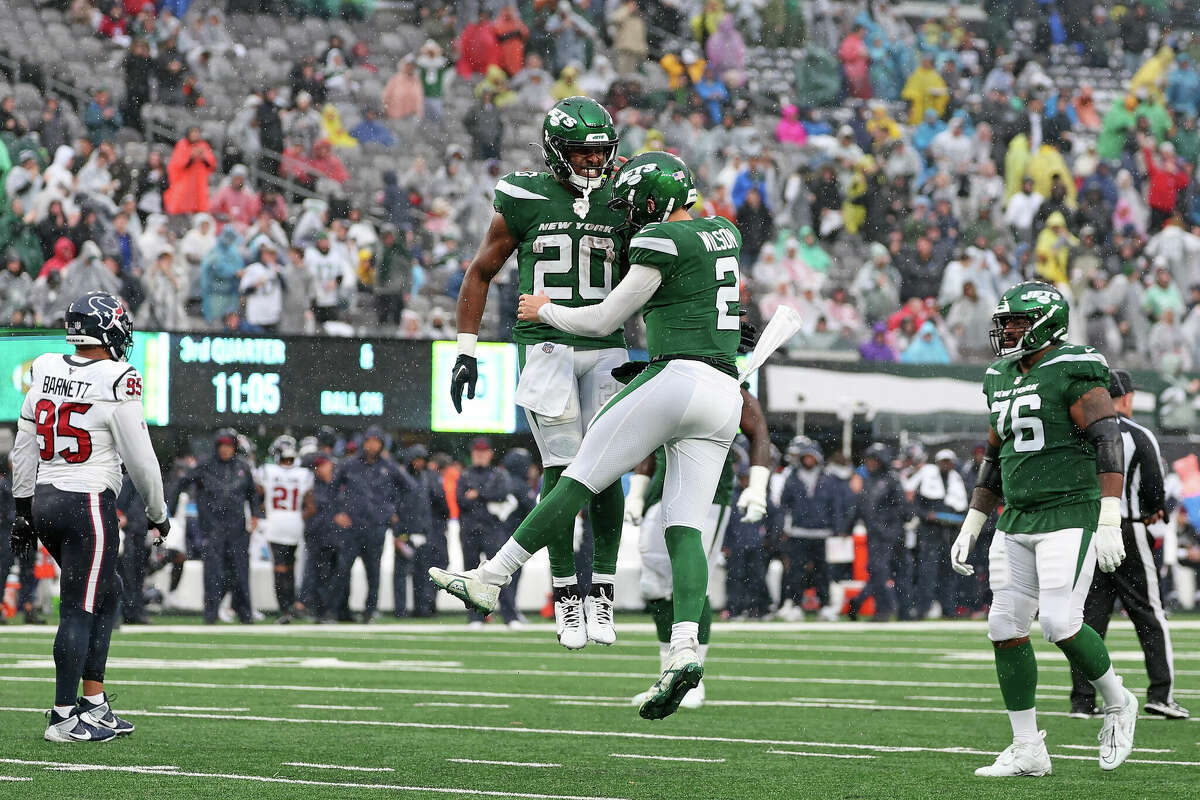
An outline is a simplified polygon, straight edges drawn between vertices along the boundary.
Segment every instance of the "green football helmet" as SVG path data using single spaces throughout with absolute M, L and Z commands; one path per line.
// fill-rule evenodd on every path
M 1069 305 L 1062 293 L 1051 284 L 1038 281 L 1027 281 L 1013 286 L 1004 293 L 992 316 L 993 326 L 990 332 L 990 340 L 993 352 L 998 358 L 1013 360 L 1038 351 L 1065 338 L 1068 329 Z M 1025 329 L 1008 330 L 1009 323 L 1019 319 L 1029 321 Z
M 611 210 L 626 211 L 629 224 L 635 231 L 648 224 L 663 221 L 676 209 L 689 209 L 697 200 L 697 194 L 691 172 L 681 159 L 671 154 L 660 151 L 651 151 L 637 156 L 622 164 L 616 173 L 612 199 L 608 202 Z
M 588 97 L 574 96 L 559 101 L 547 112 L 543 125 L 542 149 L 546 165 L 558 180 L 586 192 L 600 188 L 608 178 L 610 169 L 615 161 L 619 139 L 611 116 L 600 104 Z M 594 176 L 577 174 L 568 160 L 568 152 L 581 149 L 599 149 L 604 160 Z

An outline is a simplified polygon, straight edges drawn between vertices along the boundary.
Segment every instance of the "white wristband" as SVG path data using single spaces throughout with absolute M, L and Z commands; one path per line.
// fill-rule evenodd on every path
M 981 531 L 987 519 L 987 515 L 979 509 L 971 508 L 967 512 L 961 530 L 971 535 L 972 538 L 977 537 Z
M 747 490 L 752 491 L 759 492 L 765 495 L 767 488 L 771 472 L 769 467 L 759 465 L 750 467 L 749 474 L 748 485 Z
M 465 333 L 457 333 L 457 344 L 458 354 L 474 357 L 478 338 L 477 334 Z
M 644 498 L 645 492 L 651 481 L 650 476 L 635 473 L 630 476 L 629 490 L 626 496 L 629 499 L 633 499 L 640 500 Z
M 1098 522 L 1098 526 L 1120 527 L 1121 523 L 1120 502 L 1120 498 L 1113 496 L 1105 496 L 1100 498 L 1100 512 Z

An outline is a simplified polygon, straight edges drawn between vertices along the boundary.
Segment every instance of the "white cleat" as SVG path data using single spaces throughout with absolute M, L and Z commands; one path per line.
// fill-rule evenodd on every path
M 431 581 L 439 588 L 463 601 L 467 606 L 487 615 L 497 608 L 501 586 L 485 582 L 481 577 L 478 569 L 457 572 L 431 567 L 428 572 Z
M 555 589 L 554 610 L 555 614 L 557 639 L 562 646 L 570 650 L 578 650 L 584 648 L 588 642 L 588 633 L 584 618 L 584 603 L 576 592 L 571 594 L 561 593 Z
M 593 586 L 592 593 L 584 599 L 583 604 L 587 636 L 590 641 L 605 646 L 612 646 L 616 640 L 616 634 L 614 622 L 614 587 L 609 584 L 598 584 Z
M 116 731 L 109 728 L 93 724 L 90 719 L 76 709 L 68 716 L 62 717 L 52 710 L 47 713 L 48 725 L 43 737 L 46 741 L 62 743 L 89 742 L 95 743 L 111 741 L 118 737 Z
M 1144 711 L 1149 714 L 1161 716 L 1170 719 L 1185 719 L 1189 718 L 1189 713 L 1187 709 L 1181 706 L 1173 700 L 1163 702 L 1152 701 L 1145 704 Z
M 680 708 L 691 709 L 698 709 L 703 706 L 705 699 L 705 686 L 702 680 L 692 690 L 685 694 L 680 703 Z
M 1040 731 L 1038 739 L 1033 741 L 1023 740 L 1016 740 L 1000 754 L 992 765 L 976 769 L 974 775 L 982 777 L 1039 777 L 1051 774 L 1052 768 L 1050 758 L 1044 743 L 1045 731 Z
M 1099 765 L 1102 770 L 1113 770 L 1120 766 L 1132 752 L 1135 727 L 1139 709 L 1138 699 L 1126 689 L 1124 702 L 1120 705 L 1104 707 L 1104 721 L 1102 729 L 1098 736 L 1099 742 Z

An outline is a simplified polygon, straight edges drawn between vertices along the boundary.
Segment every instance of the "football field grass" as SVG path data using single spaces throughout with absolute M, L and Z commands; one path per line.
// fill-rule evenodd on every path
M 1063 656 L 1034 633 L 1040 668 L 1039 710 L 1055 773 L 1044 779 L 985 780 L 971 774 L 1011 741 L 983 623 L 849 624 L 716 624 L 705 676 L 709 704 L 656 723 L 641 720 L 628 698 L 649 686 L 659 663 L 646 617 L 620 617 L 618 645 L 572 653 L 559 648 L 546 624 L 513 633 L 495 625 L 477 633 L 450 621 L 374 626 L 200 626 L 161 618 L 154 626 L 122 629 L 113 640 L 107 685 L 117 710 L 138 727 L 130 738 L 95 746 L 44 743 L 42 713 L 53 698 L 52 627 L 0 627 L 0 711 L 4 746 L 0 754 L 0 797 L 42 800 L 301 798 L 368 800 L 385 797 L 626 798 L 630 800 L 699 800 L 703 798 L 1183 798 L 1200 796 L 1200 724 L 1141 717 L 1131 760 L 1113 774 L 1098 770 L 1095 741 L 1101 722 L 1066 718 L 1069 677 Z M 1192 618 L 1174 622 L 1178 700 L 1200 712 L 1200 622 Z M 1118 622 L 1109 637 L 1116 665 L 1141 698 L 1146 680 L 1140 652 L 1128 622 Z

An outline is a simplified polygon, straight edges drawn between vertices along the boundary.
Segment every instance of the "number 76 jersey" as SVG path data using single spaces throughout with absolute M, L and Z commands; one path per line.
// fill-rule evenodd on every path
M 624 214 L 609 209 L 607 205 L 612 196 L 611 181 L 591 193 L 587 200 L 572 193 L 550 174 L 541 172 L 514 172 L 505 176 L 496 183 L 493 207 L 503 217 L 510 233 L 517 242 L 516 250 L 519 288 L 522 294 L 544 293 L 556 304 L 569 307 L 587 306 L 601 302 L 624 275 L 627 237 Z M 622 327 L 605 337 L 591 338 L 562 332 L 542 322 L 516 322 L 513 337 L 515 343 L 525 345 L 552 342 L 583 349 L 623 348 L 625 344 Z
M 1078 527 L 1094 531 L 1098 516 L 1100 493 L 1094 449 L 1071 420 L 1070 407 L 1086 393 L 1098 387 L 1108 389 L 1109 371 L 1105 358 L 1091 347 L 1063 343 L 1054 346 L 1026 373 L 1022 373 L 1017 362 L 997 361 L 987 368 L 983 386 L 991 425 L 1001 440 L 1000 461 L 1005 507 L 997 528 L 1009 533 L 1042 533 Z
M 265 520 L 265 534 L 268 541 L 277 544 L 298 546 L 304 531 L 304 521 L 302 516 L 303 498 L 313 488 L 314 480 L 312 472 L 298 465 L 286 466 L 270 463 L 257 468 L 255 477 L 264 494 Z

